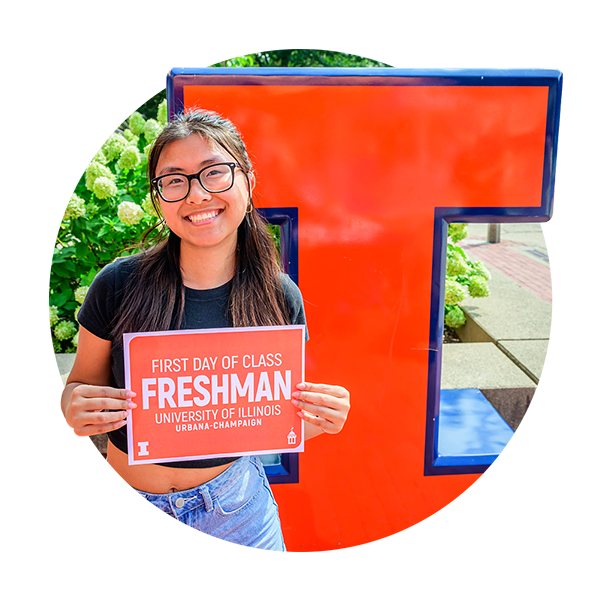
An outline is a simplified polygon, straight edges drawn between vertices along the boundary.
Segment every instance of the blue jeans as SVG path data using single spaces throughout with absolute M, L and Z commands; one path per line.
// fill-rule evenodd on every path
M 278 510 L 260 459 L 255 456 L 246 456 L 239 459 L 221 474 L 204 484 L 192 489 L 168 494 L 150 494 L 137 490 L 145 498 L 166 513 L 189 526 L 220 539 L 246 546 L 272 550 L 285 551 Z

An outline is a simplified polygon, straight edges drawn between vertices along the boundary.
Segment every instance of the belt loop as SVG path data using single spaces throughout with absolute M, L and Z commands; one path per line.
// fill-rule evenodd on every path
M 201 489 L 200 491 L 204 501 L 204 505 L 206 512 L 210 512 L 213 508 L 213 504 L 212 499 L 210 493 L 208 489 Z

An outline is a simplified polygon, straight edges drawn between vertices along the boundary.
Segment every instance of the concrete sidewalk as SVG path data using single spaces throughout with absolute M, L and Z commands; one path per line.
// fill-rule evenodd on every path
M 491 273 L 489 298 L 467 298 L 461 305 L 467 316 L 467 323 L 457 331 L 463 344 L 444 344 L 442 359 L 442 389 L 458 389 L 477 388 L 484 394 L 513 429 L 517 428 L 528 407 L 540 377 L 549 339 L 551 316 L 551 284 L 549 262 L 541 226 L 535 223 L 502 224 L 500 243 L 488 243 L 487 238 L 487 224 L 468 224 L 469 237 L 459 243 L 471 260 L 481 260 Z

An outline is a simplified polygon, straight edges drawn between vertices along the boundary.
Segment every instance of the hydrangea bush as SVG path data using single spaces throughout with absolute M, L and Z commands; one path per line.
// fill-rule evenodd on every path
M 159 105 L 156 114 L 148 118 L 136 111 L 102 145 L 82 175 L 68 203 L 58 232 L 50 276 L 50 324 L 55 353 L 75 352 L 77 344 L 77 330 L 76 314 L 84 299 L 88 288 L 98 271 L 117 257 L 129 255 L 138 251 L 137 244 L 145 231 L 157 222 L 158 216 L 151 205 L 146 175 L 147 157 L 152 144 L 167 122 L 167 106 L 165 98 Z
M 476 297 L 487 297 L 489 293 L 488 281 L 490 278 L 490 274 L 481 261 L 469 261 L 463 249 L 458 246 L 458 242 L 467 236 L 467 223 L 451 223 L 448 228 L 448 236 L 446 266 L 445 299 L 445 325 L 453 329 L 457 329 L 465 323 L 466 318 L 463 310 L 458 306 L 467 296 Z

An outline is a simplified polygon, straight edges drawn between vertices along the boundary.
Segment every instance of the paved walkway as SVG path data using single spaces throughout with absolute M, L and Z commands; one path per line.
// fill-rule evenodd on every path
M 552 303 L 552 296 L 549 260 L 540 224 L 502 224 L 501 239 L 500 243 L 487 243 L 487 225 L 481 224 L 468 224 L 469 236 L 459 244 L 470 256 L 496 269 L 510 278 L 522 287 L 532 292 L 537 296 L 548 303 Z

